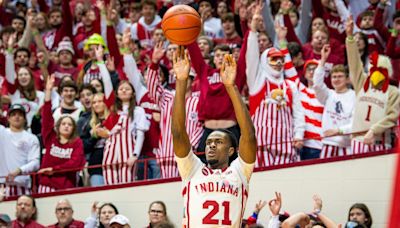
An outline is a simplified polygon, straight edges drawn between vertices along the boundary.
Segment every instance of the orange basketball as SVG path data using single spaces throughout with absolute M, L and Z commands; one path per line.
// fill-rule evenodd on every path
M 200 16 L 195 9 L 187 5 L 176 5 L 167 10 L 162 19 L 161 27 L 163 31 L 166 38 L 171 42 L 180 45 L 187 45 L 195 41 L 200 33 L 201 29 L 201 21 Z

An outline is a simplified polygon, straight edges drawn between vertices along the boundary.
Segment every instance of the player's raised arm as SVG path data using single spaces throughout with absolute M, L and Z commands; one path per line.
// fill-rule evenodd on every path
M 225 55 L 223 64 L 221 70 L 221 78 L 223 83 L 232 102 L 237 120 L 240 128 L 241 134 L 239 145 L 239 155 L 243 160 L 245 162 L 250 164 L 255 162 L 256 156 L 256 143 L 255 130 L 248 110 L 241 97 L 240 93 L 237 88 L 235 83 L 236 73 L 236 63 L 231 55 Z
M 171 129 L 173 137 L 173 146 L 176 157 L 182 158 L 186 157 L 190 151 L 191 147 L 190 141 L 188 135 L 186 131 L 185 122 L 186 115 L 185 104 L 185 96 L 187 84 L 190 68 L 190 63 L 188 59 L 188 55 L 183 46 L 180 46 L 178 50 L 173 55 L 173 69 L 175 73 L 176 77 L 176 92 L 173 105 L 172 112 L 172 125 Z

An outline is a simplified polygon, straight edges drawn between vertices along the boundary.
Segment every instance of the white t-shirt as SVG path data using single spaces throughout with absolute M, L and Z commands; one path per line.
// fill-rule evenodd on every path
M 27 173 L 35 171 L 39 168 L 40 164 L 39 160 L 40 158 L 40 148 L 39 141 L 36 136 L 26 131 L 17 132 L 13 132 L 8 128 L 6 128 L 0 125 L 0 176 L 5 176 L 19 168 L 21 169 L 22 173 Z M 14 185 L 18 185 L 29 188 L 31 183 L 29 176 L 18 176 L 13 180 L 15 181 Z M 5 178 L 0 178 L 0 183 L 5 183 Z
M 204 31 L 205 35 L 213 39 L 218 38 L 223 38 L 223 33 L 221 21 L 219 18 L 212 17 L 210 18 L 204 22 Z
M 179 171 L 183 181 L 183 187 L 182 192 L 184 199 L 184 212 L 183 227 L 190 228 L 202 227 L 206 228 L 217 227 L 240 227 L 248 196 L 249 188 L 249 181 L 255 164 L 246 164 L 240 157 L 234 160 L 229 167 L 224 170 L 209 168 L 196 156 L 191 151 L 186 158 L 176 158 Z
M 11 102 L 11 104 L 20 104 L 24 107 L 26 112 L 27 126 L 30 127 L 32 122 L 33 117 L 38 113 L 44 102 L 44 93 L 41 91 L 36 91 L 36 98 L 34 101 L 30 101 L 23 97 L 20 92 L 19 90 L 16 90 L 14 94 L 10 94 Z

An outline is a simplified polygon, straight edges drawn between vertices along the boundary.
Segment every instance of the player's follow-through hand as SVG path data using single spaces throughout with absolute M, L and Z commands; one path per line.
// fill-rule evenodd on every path
M 177 81 L 178 80 L 187 80 L 187 79 L 189 75 L 190 67 L 190 63 L 187 52 L 183 46 L 179 46 L 178 50 L 177 51 L 173 53 L 173 69 L 175 73 Z

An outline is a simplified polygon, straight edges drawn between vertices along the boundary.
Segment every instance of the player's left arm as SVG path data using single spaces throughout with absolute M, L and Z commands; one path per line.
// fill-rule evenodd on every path
M 221 78 L 223 83 L 232 102 L 237 120 L 240 128 L 241 134 L 239 145 L 239 155 L 244 162 L 251 164 L 255 162 L 256 156 L 256 143 L 255 130 L 248 110 L 241 97 L 239 90 L 235 84 L 236 72 L 236 63 L 231 55 L 226 55 L 221 69 Z

